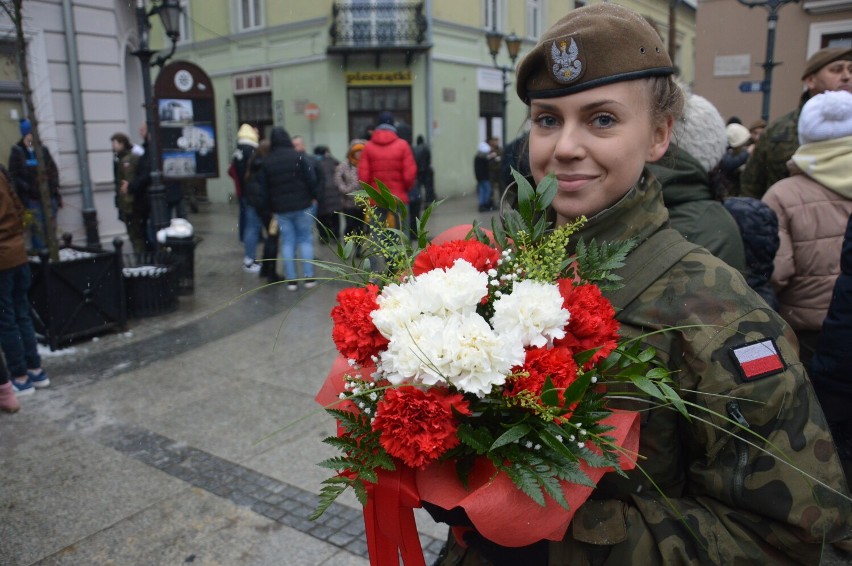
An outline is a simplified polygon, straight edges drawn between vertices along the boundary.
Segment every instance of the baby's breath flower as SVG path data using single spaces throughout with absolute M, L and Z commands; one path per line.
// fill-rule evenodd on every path
M 592 376 L 590 381 L 591 381 L 592 385 L 593 384 L 597 383 L 598 379 L 598 377 L 596 376 Z
M 531 441 L 527 440 L 524 445 L 528 449 L 533 447 L 533 443 Z
M 556 438 L 560 443 L 563 442 L 563 437 L 560 435 L 556 435 Z
M 490 277 L 496 277 L 497 275 L 497 270 L 492 268 L 487 271 L 487 273 L 489 276 Z
M 375 392 L 371 392 L 369 395 L 369 399 L 372 401 L 376 401 L 378 397 L 376 393 Z
M 583 448 L 585 447 L 585 443 L 583 442 L 578 442 L 577 444 L 578 448 Z
M 369 415 L 372 413 L 372 409 L 369 407 L 365 407 L 363 410 L 364 413 L 368 415 Z
M 533 448 L 534 450 L 539 451 L 541 449 L 541 445 L 537 443 Z
M 570 435 L 569 437 L 569 441 L 572 442 L 574 442 L 576 438 L 575 437 L 574 435 Z
M 347 395 L 343 392 L 342 392 L 338 394 L 339 399 L 346 399 Z
M 502 291 L 498 290 L 493 294 L 498 298 L 501 297 L 503 295 Z
M 585 436 L 587 433 L 588 432 L 584 429 L 580 429 L 579 432 L 580 436 Z

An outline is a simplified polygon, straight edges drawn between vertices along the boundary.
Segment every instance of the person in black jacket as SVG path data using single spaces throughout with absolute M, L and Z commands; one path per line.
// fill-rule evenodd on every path
M 830 305 L 819 336 L 815 353 L 812 359 L 810 374 L 817 394 L 831 429 L 847 478 L 852 478 L 852 419 L 849 414 L 852 403 L 852 332 L 852 216 L 850 216 L 845 233 L 840 260 L 841 272 L 836 280 Z
M 270 136 L 270 154 L 263 161 L 261 169 L 265 178 L 270 207 L 278 222 L 281 245 L 280 256 L 283 261 L 288 291 L 298 291 L 296 261 L 296 251 L 302 263 L 303 283 L 306 289 L 315 288 L 314 267 L 311 262 L 314 258 L 313 239 L 314 219 L 312 213 L 316 208 L 320 196 L 317 191 L 317 177 L 313 165 L 306 155 L 297 151 L 288 132 L 280 127 L 274 127 Z
M 734 218 L 739 228 L 744 247 L 746 262 L 746 278 L 748 285 L 762 297 L 773 310 L 779 311 L 779 302 L 770 281 L 774 268 L 774 259 L 780 244 L 778 222 L 775 212 L 767 205 L 760 200 L 749 197 L 731 197 L 723 200 L 723 205 Z

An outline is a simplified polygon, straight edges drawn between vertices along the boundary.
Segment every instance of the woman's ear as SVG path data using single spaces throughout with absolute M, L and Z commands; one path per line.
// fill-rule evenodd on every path
M 665 119 L 657 122 L 652 133 L 651 143 L 648 150 L 646 162 L 654 162 L 660 159 L 664 155 L 668 148 L 671 140 L 674 122 L 674 118 L 668 115 Z

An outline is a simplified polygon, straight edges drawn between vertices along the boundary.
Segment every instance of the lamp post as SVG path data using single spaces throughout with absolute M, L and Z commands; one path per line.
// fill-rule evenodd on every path
M 764 7 L 768 10 L 767 25 L 768 30 L 767 37 L 766 57 L 762 66 L 764 70 L 764 79 L 761 89 L 763 95 L 761 117 L 763 120 L 768 122 L 769 116 L 769 109 L 772 81 L 772 74 L 774 66 L 779 65 L 773 61 L 774 53 L 775 35 L 778 18 L 778 12 L 783 5 L 791 2 L 795 3 L 800 0 L 738 0 L 739 3 L 750 8 L 759 7 Z
M 136 0 L 136 15 L 139 40 L 139 48 L 132 54 L 140 59 L 148 139 L 148 151 L 147 158 L 149 158 L 151 182 L 149 189 L 151 220 L 155 232 L 169 225 L 165 194 L 159 162 L 158 133 L 155 129 L 155 113 L 150 72 L 151 66 L 162 66 L 174 53 L 179 35 L 179 19 L 181 10 L 179 0 L 162 0 L 146 12 L 146 0 Z M 163 27 L 171 41 L 171 49 L 167 55 L 158 57 L 152 62 L 152 57 L 157 54 L 149 48 L 150 17 L 159 13 Z
M 512 32 L 508 37 L 493 29 L 486 33 L 486 40 L 493 62 L 495 68 L 501 71 L 502 85 L 501 103 L 502 115 L 502 135 L 501 144 L 505 145 L 507 141 L 506 137 L 507 133 L 507 88 L 511 84 L 507 79 L 507 74 L 514 71 L 514 65 L 519 53 L 522 40 Z M 512 67 L 498 65 L 497 58 L 504 38 L 509 57 L 512 63 Z

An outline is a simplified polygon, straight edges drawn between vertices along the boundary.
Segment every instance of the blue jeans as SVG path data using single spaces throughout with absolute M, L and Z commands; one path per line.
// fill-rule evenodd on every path
M 309 207 L 303 210 L 281 213 L 276 213 L 279 229 L 281 257 L 283 261 L 285 279 L 289 281 L 297 280 L 297 272 L 295 259 L 297 246 L 299 258 L 303 261 L 303 274 L 306 279 L 314 278 L 314 266 L 310 261 L 314 260 L 313 239 L 315 219 L 310 215 L 314 207 Z
M 489 180 L 483 180 L 477 182 L 478 193 L 479 207 L 492 207 L 492 186 Z
M 30 199 L 27 204 L 27 207 L 31 212 L 33 216 L 33 223 L 30 227 L 31 245 L 31 249 L 36 251 L 48 248 L 45 236 L 47 223 L 41 201 Z M 54 221 L 58 210 L 58 203 L 56 198 L 51 198 L 51 207 Z
M 262 223 L 260 218 L 254 207 L 246 204 L 244 209 L 245 214 L 243 228 L 242 240 L 244 244 L 244 256 L 252 260 L 256 259 L 257 246 L 259 241 L 262 227 Z
M 14 377 L 26 376 L 26 370 L 41 367 L 41 360 L 38 352 L 35 334 L 30 314 L 30 305 L 28 294 L 31 282 L 31 274 L 29 264 L 25 263 L 17 267 L 0 271 L 0 342 L 9 372 Z

